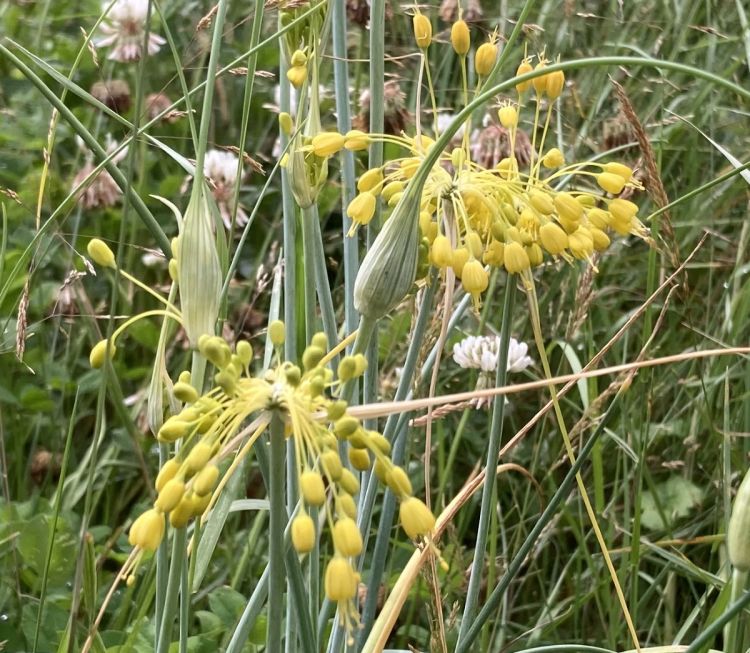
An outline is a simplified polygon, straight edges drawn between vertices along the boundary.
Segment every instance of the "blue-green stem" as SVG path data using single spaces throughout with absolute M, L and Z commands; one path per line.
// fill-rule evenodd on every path
M 486 601 L 460 643 L 456 648 L 455 653 L 467 653 L 473 650 L 472 645 L 482 630 L 483 626 L 498 608 L 509 586 L 521 569 L 528 555 L 541 534 L 553 517 L 558 507 L 569 494 L 580 470 L 590 454 L 592 449 L 601 436 L 619 401 L 622 393 L 618 391 L 591 436 L 587 441 L 576 460 L 571 466 L 562 482 L 557 490 L 508 565 L 507 570 L 498 583 L 491 591 Z
M 475 547 L 464 610 L 458 637 L 459 645 L 465 635 L 474 617 L 484 570 L 485 557 L 491 514 L 493 513 L 492 504 L 496 475 L 493 471 L 496 467 L 501 443 L 502 425 L 506 400 L 504 396 L 498 394 L 493 401 L 492 414 L 485 469 L 486 477 L 482 491 L 481 506 Z M 505 387 L 507 378 L 508 351 L 516 285 L 516 278 L 509 275 L 506 280 L 506 287 L 503 308 L 495 383 L 495 387 Z
M 157 644 L 155 648 L 156 653 L 167 653 L 171 643 L 171 636 L 174 619 L 177 608 L 184 562 L 186 563 L 186 555 L 187 533 L 186 528 L 173 529 L 173 535 L 170 565 L 165 599 L 162 614 L 162 619 L 158 633 Z
M 285 497 L 285 452 L 284 423 L 279 415 L 274 415 L 269 428 L 270 444 L 270 468 L 268 476 L 270 512 L 269 529 L 269 564 L 268 619 L 266 649 L 267 653 L 280 653 L 282 649 L 282 630 L 284 609 L 285 576 L 284 553 L 284 532 L 287 521 Z
M 733 619 L 750 604 L 750 592 L 745 591 L 741 596 L 730 604 L 724 613 L 699 635 L 682 653 L 701 653 L 721 631 L 725 625 Z
M 743 629 L 739 627 L 742 621 L 741 614 L 738 614 L 737 617 L 731 620 L 728 625 L 728 631 L 727 642 L 725 648 L 726 653 L 742 653 L 746 650 L 743 645 Z M 731 595 L 730 602 L 735 603 L 740 599 L 746 587 L 748 575 L 747 571 L 742 571 L 735 568 L 732 574 L 732 580 Z
M 337 130 L 344 135 L 351 129 L 346 31 L 346 10 L 344 0 L 332 0 L 332 31 L 334 63 L 334 78 L 337 121 Z M 353 332 L 357 324 L 357 315 L 353 300 L 353 291 L 359 263 L 358 258 L 358 240 L 347 235 L 352 225 L 352 221 L 343 210 L 342 215 L 343 253 L 344 267 L 344 324 L 346 333 Z M 354 153 L 345 149 L 340 153 L 342 184 L 342 207 L 347 207 L 355 195 L 355 180 Z
M 313 204 L 310 208 L 303 209 L 302 219 L 303 223 L 303 237 L 305 241 L 305 258 L 306 278 L 313 282 L 313 278 L 321 313 L 325 333 L 331 346 L 337 342 L 337 330 L 336 319 L 326 265 L 317 204 Z

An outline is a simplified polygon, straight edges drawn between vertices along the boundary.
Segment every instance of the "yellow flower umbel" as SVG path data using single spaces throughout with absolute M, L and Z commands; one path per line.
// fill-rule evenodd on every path
M 362 552 L 363 541 L 356 523 L 357 509 L 354 497 L 359 491 L 359 473 L 373 468 L 376 476 L 410 506 L 423 504 L 414 498 L 406 472 L 390 460 L 390 443 L 382 434 L 365 428 L 349 411 L 348 403 L 338 396 L 343 383 L 362 376 L 368 364 L 363 355 L 342 356 L 334 374 L 329 362 L 342 352 L 347 341 L 330 350 L 324 333 L 315 334 L 302 355 L 300 367 L 281 358 L 285 325 L 278 321 L 269 325 L 269 336 L 277 351 L 274 367 L 257 374 L 252 370 L 253 351 L 249 342 L 239 340 L 233 348 L 222 337 L 205 335 L 199 339 L 198 350 L 214 369 L 212 388 L 201 395 L 191 384 L 190 372 L 183 372 L 174 384 L 174 395 L 184 406 L 166 420 L 158 432 L 157 439 L 168 444 L 179 442 L 178 452 L 163 465 L 155 481 L 156 500 L 133 524 L 128 538 L 137 551 L 121 574 L 131 581 L 144 551 L 154 551 L 166 534 L 165 523 L 181 529 L 210 509 L 235 469 L 276 417 L 282 419 L 285 436 L 293 441 L 300 506 L 291 523 L 291 541 L 297 552 L 303 555 L 313 549 L 317 538 L 316 524 L 309 513 L 321 512 L 331 537 L 333 556 L 325 577 L 325 588 L 328 599 L 337 602 L 341 621 L 351 639 L 359 620 L 355 601 L 359 579 L 353 560 Z M 429 535 L 435 522 L 425 507 L 415 525 L 414 519 L 401 519 L 411 539 Z M 345 465 L 339 453 L 343 444 L 354 472 Z M 224 459 L 234 454 L 234 462 L 225 470 Z
M 471 131 L 470 117 L 466 118 L 461 146 L 450 145 L 446 150 L 434 153 L 435 139 L 423 131 L 412 135 L 371 134 L 368 139 L 401 147 L 404 155 L 392 158 L 379 168 L 365 171 L 358 185 L 359 194 L 349 205 L 348 214 L 356 224 L 368 224 L 373 198 L 380 196 L 387 207 L 395 209 L 415 181 L 420 185 L 418 207 L 411 212 L 411 220 L 419 222 L 420 237 L 429 244 L 429 262 L 443 271 L 451 269 L 478 306 L 488 284 L 489 268 L 501 267 L 511 274 L 524 273 L 550 259 L 587 260 L 610 245 L 612 234 L 632 234 L 648 240 L 648 232 L 637 216 L 637 205 L 616 197 L 626 189 L 641 189 L 630 168 L 620 162 L 567 162 L 558 148 L 544 149 L 554 104 L 565 88 L 565 75 L 559 70 L 516 85 L 517 96 L 500 104 L 497 121 L 509 132 L 510 155 L 489 168 L 473 160 L 468 135 Z M 515 153 L 516 136 L 528 103 L 533 111 L 530 129 L 532 140 L 530 162 L 522 167 Z M 475 65 L 480 76 L 488 75 L 497 60 L 496 35 L 476 52 Z M 462 53 L 468 34 L 459 23 L 452 36 L 452 47 Z M 417 179 L 415 175 L 424 160 L 436 154 L 434 165 Z M 466 68 L 461 57 L 464 105 L 469 103 Z M 536 70 L 529 57 L 518 66 L 518 75 Z M 541 72 L 548 67 L 548 61 L 540 54 L 535 68 Z M 420 43 L 423 65 L 428 66 L 426 48 Z M 428 87 L 433 106 L 434 92 L 427 74 Z M 436 118 L 434 138 L 438 138 Z

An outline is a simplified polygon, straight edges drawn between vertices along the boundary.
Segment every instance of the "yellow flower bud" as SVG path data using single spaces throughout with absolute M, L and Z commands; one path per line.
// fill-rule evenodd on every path
M 360 151 L 366 149 L 369 145 L 370 142 L 368 134 L 360 130 L 349 130 L 345 136 L 346 141 L 344 146 L 347 150 L 354 151 Z
M 493 42 L 486 42 L 479 47 L 476 52 L 474 61 L 476 73 L 480 76 L 487 76 L 492 70 L 496 61 L 498 53 L 498 46 Z
M 597 182 L 600 187 L 607 192 L 616 195 L 622 191 L 626 183 L 623 177 L 618 174 L 607 172 L 602 172 L 596 176 Z
M 547 79 L 547 75 L 541 75 L 536 77 L 532 80 L 532 84 L 534 88 L 538 95 L 542 95 L 546 91 Z M 535 71 L 543 70 L 546 66 L 545 62 L 540 61 L 534 68 Z
M 237 342 L 235 349 L 237 355 L 244 366 L 248 366 L 252 360 L 253 356 L 253 351 L 252 346 L 247 340 L 241 340 Z
M 152 551 L 156 551 L 163 537 L 165 529 L 164 516 L 156 510 L 150 509 L 139 516 L 133 523 L 129 532 L 129 541 L 132 546 L 136 546 L 142 549 Z
M 594 227 L 590 227 L 589 230 L 592 236 L 594 249 L 597 251 L 605 251 L 609 247 L 611 243 L 610 239 L 606 233 L 600 229 Z
M 607 228 L 611 220 L 611 216 L 609 212 L 599 208 L 591 208 L 586 214 L 587 219 L 592 226 L 602 230 Z
M 363 546 L 362 539 L 358 527 L 352 518 L 345 517 L 338 520 L 334 525 L 332 537 L 336 551 L 341 555 L 347 557 L 357 556 L 361 553 Z
M 269 336 L 271 341 L 274 346 L 278 347 L 284 344 L 285 340 L 285 326 L 282 320 L 275 320 L 269 325 L 268 330 Z
M 170 277 L 175 283 L 179 283 L 179 267 L 177 259 L 173 258 L 169 260 L 168 267 L 168 272 Z
M 559 255 L 568 247 L 568 236 L 562 228 L 553 222 L 548 222 L 539 229 L 539 236 L 542 247 L 552 255 Z
M 341 477 L 338 482 L 341 488 L 349 494 L 354 495 L 359 491 L 360 487 L 359 482 L 354 474 L 349 469 L 343 468 Z
M 518 164 L 515 157 L 507 157 L 499 161 L 496 167 L 500 174 L 501 178 L 506 179 L 510 179 L 518 176 Z
M 611 162 L 604 165 L 604 171 L 608 173 L 616 174 L 624 179 L 625 183 L 629 182 L 632 178 L 633 172 L 631 168 L 623 164 L 616 162 Z
M 383 182 L 383 173 L 382 168 L 374 168 L 365 172 L 359 179 L 357 183 L 357 189 L 360 193 L 365 192 L 370 192 L 375 196 L 379 191 L 377 190 Z
M 190 428 L 190 424 L 187 422 L 176 417 L 170 417 L 162 426 L 159 430 L 157 435 L 157 439 L 162 442 L 173 442 L 185 436 Z
M 287 78 L 294 88 L 300 89 L 307 79 L 308 72 L 306 66 L 292 66 L 286 71 Z
M 389 182 L 382 190 L 382 196 L 385 201 L 389 202 L 392 196 L 403 192 L 405 187 L 403 183 L 398 181 Z
M 348 415 L 342 417 L 334 423 L 334 433 L 340 438 L 345 438 L 356 432 L 360 426 L 360 421 L 355 417 L 349 416 Z
M 546 153 L 542 159 L 542 165 L 546 168 L 550 169 L 557 168 L 563 165 L 565 161 L 562 152 L 557 148 L 552 148 Z
M 619 198 L 616 198 L 609 202 L 608 208 L 613 217 L 618 220 L 628 221 L 635 216 L 638 210 L 638 206 L 633 202 Z
M 413 30 L 415 39 L 418 47 L 424 50 L 428 48 L 431 43 L 432 35 L 432 26 L 430 20 L 424 15 L 420 13 L 415 13 L 413 17 Z
M 501 242 L 497 240 L 490 241 L 490 243 L 484 253 L 482 259 L 485 264 L 494 266 L 495 267 L 503 266 L 505 245 Z
M 520 76 L 534 71 L 528 59 L 524 59 L 518 67 L 516 72 L 516 76 Z M 527 91 L 531 85 L 531 81 L 530 80 L 517 84 L 516 87 L 518 93 L 523 93 Z
M 562 192 L 556 194 L 553 201 L 559 217 L 566 222 L 574 223 L 578 223 L 583 215 L 584 210 L 583 207 L 574 196 L 568 193 Z
M 532 243 L 525 247 L 526 252 L 529 258 L 530 263 L 532 267 L 536 267 L 542 264 L 543 260 L 543 252 L 540 246 L 536 243 Z
M 502 126 L 508 129 L 515 128 L 518 124 L 518 113 L 516 107 L 512 105 L 507 104 L 498 109 L 498 116 Z
M 299 513 L 293 520 L 291 526 L 291 537 L 293 546 L 298 553 L 308 553 L 314 548 L 315 542 L 315 525 L 313 520 L 307 513 Z
M 207 509 L 211 500 L 211 493 L 201 496 L 194 494 L 191 497 L 191 501 L 193 510 L 192 512 L 193 516 L 197 517 L 203 514 Z
M 481 263 L 474 258 L 465 264 L 461 276 L 462 284 L 465 290 L 471 294 L 475 299 L 487 289 L 489 281 L 488 275 Z
M 441 234 L 436 236 L 431 246 L 430 253 L 430 259 L 434 266 L 444 269 L 446 268 L 451 264 L 452 250 L 449 239 L 444 235 Z
M 365 191 L 359 193 L 349 204 L 347 208 L 347 216 L 357 223 L 363 225 L 368 224 L 374 216 L 377 202 L 376 197 L 372 192 Z
M 582 227 L 579 227 L 574 233 L 569 236 L 569 248 L 574 257 L 581 259 L 585 259 L 593 253 L 594 249 L 594 245 L 592 236 L 589 230 Z
M 192 487 L 193 491 L 199 496 L 203 496 L 212 492 L 216 485 L 219 477 L 219 468 L 215 465 L 208 465 L 201 470 L 194 479 Z
M 348 452 L 348 457 L 350 462 L 354 468 L 360 471 L 367 471 L 370 467 L 371 463 L 369 453 L 365 448 L 349 447 Z
M 174 386 L 174 396 L 180 401 L 187 403 L 194 403 L 198 398 L 198 394 L 194 387 L 190 383 L 186 383 L 178 381 Z
M 435 525 L 435 517 L 429 509 L 421 500 L 414 497 L 410 497 L 401 502 L 399 514 L 402 526 L 410 539 L 414 540 L 418 537 L 431 533 Z
M 352 496 L 344 492 L 340 492 L 337 497 L 337 512 L 339 516 L 347 516 L 353 519 L 355 519 L 357 515 L 357 511 L 356 504 Z
M 379 451 L 385 455 L 389 455 L 391 451 L 391 445 L 389 441 L 381 434 L 375 431 L 369 431 L 368 434 L 370 438 L 371 442 Z
M 456 53 L 461 56 L 465 56 L 468 52 L 470 48 L 470 31 L 466 22 L 462 20 L 459 20 L 454 23 L 451 29 L 451 43 Z
M 325 503 L 325 487 L 321 475 L 316 472 L 310 471 L 306 471 L 301 474 L 299 480 L 300 491 L 305 502 L 309 505 L 319 507 Z
M 321 464 L 326 474 L 331 480 L 336 481 L 342 476 L 343 468 L 338 452 L 330 450 L 321 454 L 320 458 Z
M 526 269 L 530 268 L 531 264 L 527 252 L 520 243 L 513 241 L 505 245 L 504 254 L 504 264 L 507 271 L 512 274 L 519 273 Z
M 409 478 L 404 469 L 398 466 L 393 466 L 386 474 L 386 483 L 391 490 L 395 494 L 399 497 L 407 497 L 412 495 L 412 486 Z
M 367 360 L 364 354 L 360 353 L 354 355 L 355 367 L 355 376 L 359 377 L 365 372 L 368 366 Z
M 190 451 L 185 461 L 188 468 L 194 473 L 196 473 L 204 468 L 211 457 L 212 453 L 212 446 L 204 442 L 197 442 Z
M 292 118 L 290 114 L 286 112 L 281 112 L 278 117 L 279 125 L 282 132 L 288 136 L 292 134 L 294 130 L 294 123 Z
M 348 406 L 347 402 L 343 400 L 337 400 L 328 406 L 327 413 L 328 417 L 331 421 L 335 421 L 344 415 Z
M 305 66 L 308 60 L 307 55 L 301 50 L 296 50 L 292 55 L 290 62 L 291 66 Z
M 548 194 L 541 191 L 534 190 L 530 194 L 530 201 L 532 206 L 538 211 L 544 215 L 548 215 L 554 212 L 556 206 L 550 198 Z
M 169 518 L 170 523 L 173 528 L 182 528 L 186 527 L 188 523 L 193 516 L 194 512 L 194 504 L 191 496 L 185 495 L 182 498 L 176 507 L 170 511 Z
M 179 461 L 173 458 L 165 462 L 158 474 L 155 483 L 155 488 L 157 492 L 160 492 L 166 483 L 175 477 L 181 465 Z
M 89 359 L 91 367 L 95 369 L 98 369 L 102 367 L 107 357 L 113 359 L 116 352 L 116 348 L 113 341 L 104 339 L 98 342 L 91 350 Z
M 328 564 L 326 568 L 324 583 L 325 594 L 328 599 L 335 602 L 348 601 L 356 597 L 359 579 L 357 574 L 352 566 L 344 557 L 336 556 Z
M 565 77 L 562 70 L 557 70 L 559 71 L 552 72 L 543 77 L 546 82 L 546 87 L 545 89 L 548 97 L 552 102 L 560 96 L 564 87 Z
M 159 493 L 153 506 L 158 510 L 165 513 L 170 511 L 178 505 L 184 494 L 185 490 L 185 483 L 177 478 L 173 478 L 166 483 Z
M 346 137 L 337 132 L 322 132 L 317 134 L 312 139 L 311 146 L 315 155 L 321 157 L 328 157 L 333 155 L 340 151 L 345 145 Z
M 458 278 L 461 278 L 463 270 L 470 257 L 470 253 L 466 247 L 461 247 L 452 251 L 451 260 L 451 267 Z
M 97 264 L 103 267 L 117 268 L 114 254 L 108 245 L 100 239 L 94 238 L 87 244 L 87 251 L 90 258 Z

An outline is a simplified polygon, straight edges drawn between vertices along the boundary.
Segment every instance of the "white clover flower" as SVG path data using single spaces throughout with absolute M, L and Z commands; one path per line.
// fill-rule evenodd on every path
M 471 368 L 478 369 L 484 372 L 491 372 L 496 369 L 498 361 L 498 354 L 500 338 L 496 336 L 469 336 L 453 346 L 453 359 L 463 368 Z M 528 345 L 511 337 L 508 350 L 507 371 L 516 373 L 522 371 L 531 365 L 534 361 L 527 355 Z
M 234 198 L 239 160 L 235 154 L 225 150 L 211 149 L 206 152 L 204 162 L 204 175 L 211 181 L 213 195 L 216 201 L 223 221 L 227 229 L 231 228 L 232 213 L 231 209 Z M 242 227 L 247 223 L 248 217 L 242 206 L 237 206 L 237 212 L 236 225 Z
M 148 0 L 116 0 L 102 22 L 100 28 L 103 36 L 95 40 L 94 44 L 98 47 L 114 46 L 107 58 L 111 60 L 122 62 L 132 62 L 137 61 L 143 56 L 143 46 L 146 30 L 146 21 L 148 13 Z M 156 33 L 149 33 L 147 50 L 149 55 L 155 55 L 167 41 Z M 111 2 L 105 0 L 102 10 L 106 11 Z

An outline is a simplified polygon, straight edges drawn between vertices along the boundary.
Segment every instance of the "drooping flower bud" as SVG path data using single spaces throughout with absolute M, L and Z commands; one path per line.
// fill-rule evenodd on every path
M 116 352 L 116 348 L 113 341 L 105 339 L 98 342 L 91 350 L 89 358 L 91 367 L 95 369 L 98 369 L 102 367 L 107 357 L 113 359 Z
M 154 505 L 156 509 L 164 513 L 169 512 L 178 505 L 184 494 L 185 490 L 185 486 L 184 482 L 174 477 L 166 483 L 159 493 Z
M 285 340 L 285 326 L 283 321 L 279 320 L 275 320 L 268 326 L 268 331 L 270 339 L 273 345 L 278 347 L 284 344 Z
M 424 15 L 418 12 L 413 15 L 413 26 L 414 36 L 417 43 L 418 47 L 424 50 L 428 48 L 431 43 L 432 37 L 432 26 L 430 20 Z
M 138 517 L 133 523 L 130 529 L 129 536 L 129 541 L 132 546 L 137 546 L 144 550 L 155 551 L 159 546 L 163 537 L 165 529 L 164 518 L 163 514 L 154 509 L 150 509 Z
M 307 471 L 301 474 L 299 480 L 299 485 L 302 496 L 304 500 L 308 505 L 315 506 L 322 506 L 325 502 L 325 488 L 322 477 L 317 472 Z
M 515 106 L 507 104 L 498 109 L 498 116 L 502 126 L 508 129 L 515 128 L 518 124 L 518 112 Z
M 98 238 L 94 238 L 87 244 L 87 251 L 91 259 L 100 266 L 105 267 L 116 268 L 116 262 L 114 254 L 109 246 L 105 242 Z
M 335 602 L 352 600 L 356 595 L 358 583 L 358 576 L 350 563 L 344 557 L 336 556 L 327 564 L 324 583 L 326 597 L 330 600 Z
M 410 497 L 401 502 L 399 514 L 402 526 L 409 537 L 413 540 L 420 536 L 423 536 L 431 533 L 435 525 L 435 517 L 429 509 L 422 501 L 415 497 Z
M 314 548 L 315 542 L 315 526 L 312 518 L 307 513 L 299 513 L 293 520 L 291 526 L 291 537 L 293 546 L 298 553 L 308 553 Z
M 180 255 L 178 259 L 179 288 L 183 322 L 191 346 L 196 347 L 201 336 L 205 334 L 213 334 L 218 316 L 222 277 L 222 273 L 213 232 L 213 224 L 214 220 L 209 197 L 202 184 L 194 188 L 184 218 L 184 225 L 180 240 Z
M 516 76 L 520 76 L 529 73 L 533 71 L 533 67 L 528 59 L 524 59 L 520 64 L 516 72 Z M 522 93 L 526 92 L 531 86 L 532 83 L 531 80 L 527 80 L 516 85 L 517 92 Z
M 619 194 L 623 189 L 626 182 L 624 178 L 618 174 L 610 172 L 602 172 L 596 176 L 598 185 L 605 191 L 614 195 Z
M 451 43 L 456 53 L 460 56 L 465 56 L 468 52 L 470 48 L 470 32 L 467 23 L 463 20 L 459 20 L 454 23 L 451 29 Z
M 347 208 L 347 216 L 352 219 L 355 223 L 362 225 L 368 224 L 372 219 L 375 212 L 377 201 L 375 195 L 369 191 L 365 191 L 359 193 L 349 204 Z
M 498 47 L 494 42 L 490 41 L 483 44 L 477 49 L 474 62 L 476 71 L 479 76 L 487 76 L 492 70 L 497 59 L 498 51 Z
M 362 538 L 359 529 L 353 519 L 346 517 L 338 520 L 334 525 L 333 532 L 333 539 L 336 550 L 342 555 L 346 557 L 358 556 L 361 553 L 363 546 Z
M 313 136 L 311 144 L 312 150 L 316 156 L 323 157 L 328 157 L 333 155 L 340 151 L 344 146 L 346 141 L 346 137 L 337 132 L 322 132 Z

